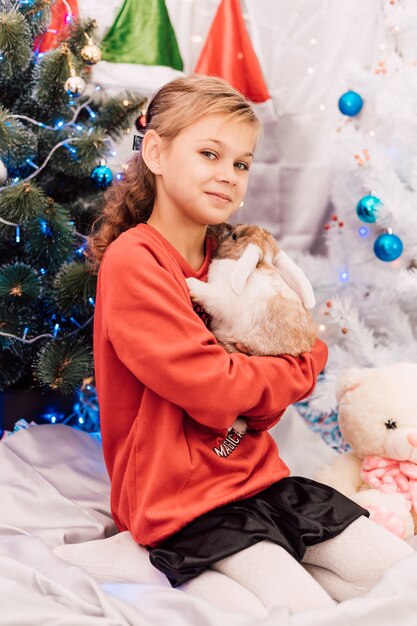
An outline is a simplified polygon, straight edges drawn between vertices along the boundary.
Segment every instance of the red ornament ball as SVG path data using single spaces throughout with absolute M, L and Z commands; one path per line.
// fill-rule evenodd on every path
M 145 129 L 146 127 L 146 116 L 143 114 L 142 113 L 135 121 L 135 126 L 138 131 L 141 131 Z

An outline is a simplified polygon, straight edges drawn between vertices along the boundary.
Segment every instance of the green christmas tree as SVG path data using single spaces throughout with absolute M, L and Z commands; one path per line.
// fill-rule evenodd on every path
M 111 182 L 113 174 L 105 162 L 116 141 L 140 112 L 144 104 L 143 99 L 129 92 L 109 98 L 99 88 L 88 84 L 89 65 L 100 59 L 100 50 L 94 39 L 95 20 L 72 20 L 65 40 L 44 54 L 38 54 L 34 42 L 48 28 L 51 0 L 21 0 L 21 2 L 0 2 L 0 390 L 33 388 L 58 390 L 63 393 L 73 392 L 92 371 L 92 331 L 96 278 L 85 252 L 90 226 L 101 210 L 104 190 Z

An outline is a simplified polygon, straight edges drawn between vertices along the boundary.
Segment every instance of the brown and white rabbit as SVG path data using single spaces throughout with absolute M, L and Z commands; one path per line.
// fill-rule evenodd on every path
M 315 303 L 313 289 L 304 272 L 280 249 L 271 233 L 265 229 L 255 225 L 238 224 L 220 241 L 209 269 L 207 283 L 194 278 L 186 278 L 192 301 L 198 302 L 210 316 L 210 329 L 228 352 L 236 351 L 236 343 L 241 344 L 250 355 L 272 355 L 287 354 L 296 356 L 305 351 L 310 351 L 317 336 L 315 325 L 309 310 Z

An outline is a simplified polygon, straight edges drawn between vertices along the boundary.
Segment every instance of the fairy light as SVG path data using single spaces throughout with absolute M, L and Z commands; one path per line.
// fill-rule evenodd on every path
M 324 104 L 320 104 L 319 106 L 319 110 L 321 111 L 325 111 L 326 110 L 326 106 Z
M 308 67 L 307 71 L 311 76 L 314 72 L 315 71 L 313 67 Z
M 319 332 L 324 332 L 326 330 L 326 326 L 323 324 L 319 324 L 318 328 Z
M 369 229 L 367 227 L 363 226 L 358 229 L 358 231 L 359 235 L 363 238 L 365 238 L 367 237 L 369 233 Z
M 94 119 L 97 115 L 88 105 L 85 107 L 89 114 L 92 119 Z
M 347 271 L 345 270 L 339 274 L 339 277 L 342 282 L 347 282 L 349 278 L 349 275 Z
M 0 331 L 0 336 L 15 340 L 27 344 L 32 344 L 41 339 L 47 338 L 50 339 L 56 339 L 60 326 L 57 322 L 54 327 L 54 333 L 44 333 L 29 339 L 15 335 L 15 334 Z M 74 331 L 69 333 L 64 337 L 66 338 L 70 337 L 76 334 L 81 330 L 88 326 L 94 319 L 94 315 L 92 315 L 86 320 L 87 321 Z M 55 318 L 55 316 L 52 317 Z
M 317 44 L 317 40 L 315 38 L 311 38 L 310 41 L 310 42 L 312 45 L 316 45 Z

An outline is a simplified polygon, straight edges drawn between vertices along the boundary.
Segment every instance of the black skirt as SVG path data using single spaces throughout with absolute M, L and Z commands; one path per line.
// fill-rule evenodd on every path
M 356 519 L 363 515 L 369 516 L 369 512 L 331 487 L 303 477 L 286 477 L 261 492 L 242 500 L 235 501 L 215 509 L 197 518 L 157 546 L 149 549 L 151 563 L 165 574 L 174 588 L 197 576 L 214 563 L 261 541 L 268 540 L 283 547 L 300 562 L 307 547 L 329 539 L 339 534 Z

